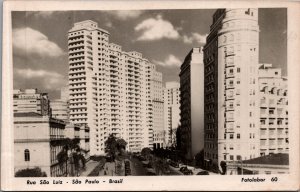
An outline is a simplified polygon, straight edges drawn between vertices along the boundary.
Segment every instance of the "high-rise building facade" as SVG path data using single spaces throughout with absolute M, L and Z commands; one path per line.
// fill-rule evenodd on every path
M 151 68 L 152 68 L 151 73 L 151 94 L 153 109 L 153 134 L 150 134 L 150 136 L 153 135 L 153 139 L 149 141 L 153 141 L 153 146 L 154 148 L 158 148 L 165 147 L 164 144 L 164 134 L 165 136 L 164 127 L 164 109 L 163 90 L 162 77 L 162 73 L 161 73 L 157 71 L 156 70 L 154 63 Z M 151 147 L 151 142 L 150 145 Z
M 36 112 L 42 115 L 48 115 L 50 114 L 50 110 L 48 94 L 46 93 L 39 93 L 37 89 L 25 89 L 24 91 L 19 89 L 15 89 L 17 90 L 13 90 L 13 112 L 16 113 Z
M 176 131 L 178 127 L 180 124 L 180 92 L 179 87 L 180 89 L 180 84 L 177 82 L 166 82 L 166 84 L 164 90 L 164 122 L 165 136 L 165 140 L 166 146 L 170 147 L 176 145 Z
M 245 8 L 245 9 L 218 9 L 213 16 L 213 23 L 210 27 L 210 33 L 207 38 L 206 44 L 204 48 L 205 80 L 205 146 L 204 155 L 208 166 L 217 169 L 221 161 L 235 161 L 251 159 L 259 156 L 259 109 L 258 68 L 259 38 L 258 9 Z
M 128 52 L 122 51 L 121 46 L 109 42 L 109 32 L 98 27 L 97 23 L 88 20 L 81 22 L 75 23 L 73 28 L 68 32 L 69 58 L 69 91 L 70 113 L 70 121 L 77 124 L 87 124 L 90 128 L 90 145 L 91 155 L 99 154 L 103 154 L 105 151 L 104 141 L 108 138 L 109 134 L 113 134 L 117 137 L 121 137 L 127 141 L 127 150 L 132 151 L 139 151 L 144 147 L 150 147 L 153 137 L 153 108 L 151 94 L 151 64 L 147 59 L 143 58 L 141 53 L 135 52 Z
M 202 48 L 193 48 L 186 57 L 180 69 L 180 115 L 181 117 L 180 122 L 181 126 L 180 128 L 182 132 L 181 139 L 181 147 L 187 158 L 191 159 L 204 148 L 204 140 L 201 138 L 204 138 L 204 72 L 203 55 Z
M 272 68 L 272 64 L 260 64 L 259 72 L 260 104 L 260 156 L 279 153 L 288 153 L 289 149 L 289 137 L 288 114 L 288 103 L 287 78 L 282 76 L 280 68 Z

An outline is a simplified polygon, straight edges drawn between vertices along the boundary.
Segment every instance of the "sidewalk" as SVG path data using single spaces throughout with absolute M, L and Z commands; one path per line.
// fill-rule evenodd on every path
M 86 165 L 86 170 L 81 173 L 80 176 L 80 177 L 84 177 L 89 175 L 88 174 L 100 163 L 97 161 L 96 161 L 91 160 L 87 162 Z

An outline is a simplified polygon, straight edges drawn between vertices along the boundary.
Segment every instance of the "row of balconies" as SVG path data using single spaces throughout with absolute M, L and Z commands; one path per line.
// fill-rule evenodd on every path
M 69 49 L 76 47 L 81 47 L 86 45 L 82 39 L 81 41 L 79 41 L 73 42 L 68 44 Z
M 83 46 L 72 47 L 74 48 L 69 48 L 69 51 L 70 53 L 80 51 L 84 51 L 85 49 L 86 48 L 82 45 Z M 92 47 L 88 48 L 91 49 L 91 48 Z

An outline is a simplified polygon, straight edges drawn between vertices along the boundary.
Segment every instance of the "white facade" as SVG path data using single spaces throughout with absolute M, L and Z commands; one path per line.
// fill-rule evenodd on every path
M 164 90 L 164 120 L 165 138 L 165 142 L 168 147 L 173 146 L 175 145 L 176 137 L 176 131 L 177 129 L 180 124 L 180 90 L 179 92 L 180 84 L 177 82 L 166 82 L 166 84 Z
M 186 150 L 186 157 L 191 159 L 204 148 L 204 140 L 200 138 L 204 138 L 204 74 L 203 55 L 202 48 L 193 48 L 186 57 L 181 67 L 180 76 L 180 109 L 181 117 L 180 121 L 183 132 L 183 146 Z
M 64 122 L 56 119 L 49 118 L 49 116 L 43 116 L 37 113 L 30 112 L 28 113 L 15 113 L 14 116 L 14 164 L 15 172 L 21 169 L 32 168 L 38 167 L 47 174 L 48 177 L 52 176 L 53 177 L 63 175 L 63 170 L 60 170 L 57 159 L 57 154 L 62 150 L 63 146 L 61 145 L 53 145 L 52 142 L 60 140 L 64 138 L 64 132 L 65 126 Z
M 46 93 L 40 93 L 35 89 L 25 89 L 24 91 L 19 89 L 15 89 L 17 90 L 13 90 L 13 109 L 14 113 L 35 112 L 44 115 L 49 115 L 50 111 L 48 94 Z
M 143 58 L 141 53 L 135 52 L 123 52 L 120 46 L 109 42 L 109 33 L 102 29 L 98 28 L 97 23 L 88 20 L 81 22 L 75 23 L 73 28 L 68 32 L 69 48 L 69 89 L 70 111 L 70 122 L 78 124 L 86 124 L 90 127 L 91 137 L 91 155 L 104 154 L 104 142 L 111 133 L 126 140 L 128 144 L 126 150 L 133 151 L 139 151 L 144 147 L 150 147 L 153 137 L 153 109 L 150 90 L 151 70 L 151 65 L 147 59 Z
M 260 155 L 264 155 L 280 153 L 288 153 L 289 149 L 288 107 L 287 84 L 287 78 L 281 76 L 281 68 L 272 68 L 272 64 L 260 64 L 259 72 L 260 104 Z
M 259 156 L 259 103 L 258 74 L 259 33 L 258 18 L 258 9 L 225 9 L 217 10 L 214 16 L 211 31 L 207 38 L 207 42 L 204 49 L 205 77 L 205 150 L 204 154 L 206 160 L 216 168 L 220 165 L 220 161 L 234 161 L 251 159 Z

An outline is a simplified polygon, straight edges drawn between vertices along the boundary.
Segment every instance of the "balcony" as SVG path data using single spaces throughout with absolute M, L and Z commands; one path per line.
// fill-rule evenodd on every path
M 230 78 L 234 78 L 234 73 L 229 73 L 225 74 L 225 79 Z

